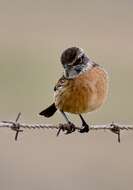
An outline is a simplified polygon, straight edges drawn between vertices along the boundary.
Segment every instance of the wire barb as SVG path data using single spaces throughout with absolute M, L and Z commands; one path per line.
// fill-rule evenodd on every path
M 13 126 L 10 128 L 16 132 L 15 137 L 15 141 L 17 141 L 19 132 L 23 132 L 24 131 L 20 129 L 21 126 L 18 122 L 19 119 L 21 115 L 21 112 L 19 112 L 16 118 L 15 122 L 10 121 L 10 124 L 11 122 Z
M 18 113 L 18 114 L 15 121 L 4 121 L 0 122 L 0 128 L 9 128 L 15 131 L 15 140 L 19 139 L 18 138 L 18 134 L 24 131 L 21 129 L 54 129 L 58 130 L 56 135 L 59 136 L 59 135 L 61 132 L 62 131 L 66 133 L 64 134 L 69 134 L 75 132 L 75 131 L 79 132 L 81 128 L 74 125 L 72 126 L 68 123 L 63 124 L 61 123 L 57 125 L 47 124 L 23 124 L 18 122 L 19 118 L 20 120 L 21 113 Z M 133 130 L 133 125 L 116 124 L 113 122 L 110 124 L 92 125 L 90 125 L 90 131 L 99 130 L 107 130 L 112 132 L 118 136 L 118 141 L 120 144 L 121 140 L 121 133 L 120 135 L 121 130 Z
M 112 132 L 118 135 L 118 141 L 120 144 L 121 139 L 120 134 L 120 129 L 118 125 L 114 124 L 114 122 L 112 122 L 110 126 L 114 128 L 109 129 L 112 131 Z

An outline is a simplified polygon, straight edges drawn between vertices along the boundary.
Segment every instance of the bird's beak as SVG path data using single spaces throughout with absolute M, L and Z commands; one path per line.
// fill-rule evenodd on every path
M 66 64 L 63 65 L 64 69 L 67 69 L 68 65 Z
M 66 78 L 69 78 L 69 73 L 67 69 L 65 69 L 65 74 Z

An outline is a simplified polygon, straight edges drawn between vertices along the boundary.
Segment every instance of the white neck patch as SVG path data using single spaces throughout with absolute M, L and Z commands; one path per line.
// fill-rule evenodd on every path
M 77 77 L 87 71 L 92 69 L 96 64 L 96 63 L 90 60 L 89 60 L 87 64 L 82 67 L 80 72 L 78 72 L 76 68 L 77 68 L 77 66 L 73 67 L 69 70 L 65 70 L 64 75 L 67 79 L 73 79 Z

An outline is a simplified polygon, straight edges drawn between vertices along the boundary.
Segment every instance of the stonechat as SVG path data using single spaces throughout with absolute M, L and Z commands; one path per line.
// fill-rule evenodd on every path
M 104 102 L 107 96 L 108 88 L 108 75 L 107 73 L 101 66 L 90 59 L 81 48 L 76 47 L 72 47 L 67 49 L 62 53 L 61 58 L 61 62 L 63 66 L 64 70 L 64 73 L 57 83 L 54 89 L 54 103 L 40 113 L 40 115 L 47 117 L 50 117 L 58 110 L 62 113 L 65 119 L 70 125 L 72 124 L 65 114 L 65 112 L 73 113 L 74 114 L 78 114 L 82 122 L 82 127 L 79 132 L 83 133 L 89 131 L 89 126 L 85 121 L 82 115 L 80 114 L 90 112 L 99 108 Z M 73 127 L 69 132 L 73 132 L 74 131 Z

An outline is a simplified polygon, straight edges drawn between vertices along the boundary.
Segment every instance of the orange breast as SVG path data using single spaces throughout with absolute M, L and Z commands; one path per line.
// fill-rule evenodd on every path
M 95 67 L 90 70 L 85 72 L 77 77 L 71 80 L 67 80 L 65 81 L 63 86 L 56 91 L 55 96 L 55 102 L 56 106 L 59 110 L 63 110 L 65 112 L 76 113 L 74 114 L 89 112 L 94 110 L 100 107 L 106 99 L 108 87 L 108 81 L 107 74 L 102 68 L 98 67 Z

